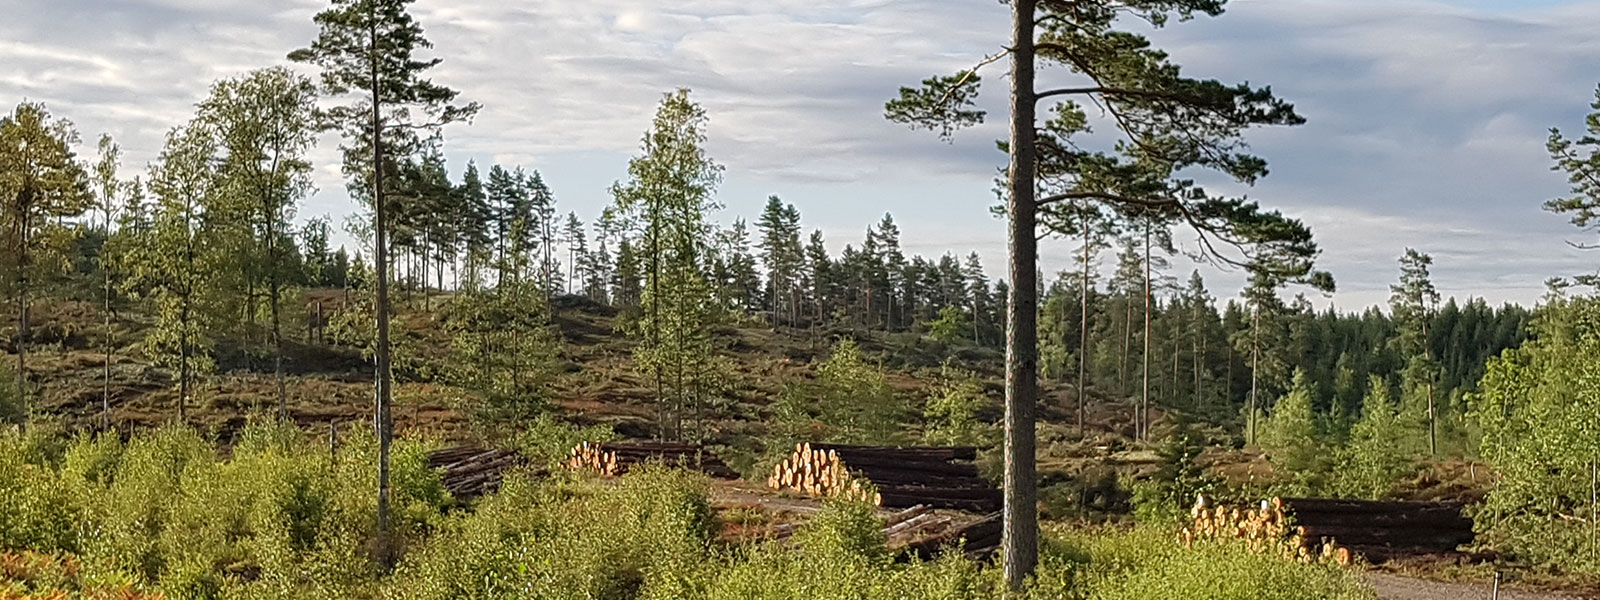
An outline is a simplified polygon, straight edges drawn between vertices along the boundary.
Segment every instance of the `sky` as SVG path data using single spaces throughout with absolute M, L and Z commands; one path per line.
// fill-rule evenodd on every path
M 863 239 L 867 227 L 892 212 L 908 254 L 980 253 L 992 277 L 1004 273 L 1005 228 L 991 213 L 995 172 L 1006 160 L 993 143 L 1006 133 L 1000 120 L 961 132 L 951 143 L 882 119 L 882 106 L 901 86 L 964 68 L 999 50 L 1007 33 L 1007 7 L 992 0 L 651 0 L 521 1 L 417 0 L 412 9 L 444 62 L 430 76 L 485 106 L 473 123 L 446 129 L 446 152 L 457 174 L 468 160 L 540 170 L 565 211 L 592 220 L 611 200 L 607 190 L 625 171 L 663 93 L 686 86 L 710 114 L 708 153 L 726 168 L 718 220 L 755 219 L 770 194 L 798 206 L 807 229 L 822 229 L 834 251 Z M 1309 120 L 1301 127 L 1252 130 L 1246 139 L 1271 165 L 1272 174 L 1242 194 L 1309 224 L 1324 252 L 1317 263 L 1337 278 L 1340 291 L 1316 303 L 1354 310 L 1385 302 L 1407 246 L 1433 255 L 1435 281 L 1444 295 L 1533 304 L 1549 277 L 1595 272 L 1600 255 L 1568 244 L 1592 240 L 1540 205 L 1567 190 L 1543 148 L 1551 126 L 1579 134 L 1600 80 L 1600 0 L 1233 0 L 1223 16 L 1173 24 L 1149 34 L 1190 76 L 1270 86 Z M 0 0 L 0 102 L 39 101 L 78 124 L 87 158 L 99 133 L 112 134 L 125 149 L 125 176 L 140 174 L 159 153 L 165 132 L 187 120 L 213 81 L 278 64 L 317 35 L 311 17 L 326 4 L 320 0 Z M 315 150 L 317 192 L 301 207 L 300 217 L 353 213 L 338 170 L 337 139 L 328 138 Z M 1048 240 L 1041 247 L 1041 267 L 1048 276 L 1072 265 L 1072 240 Z M 1003 63 L 990 67 L 981 106 L 1004 116 Z M 1216 296 L 1233 297 L 1244 279 L 1241 273 L 1199 266 Z M 1170 270 L 1181 280 L 1196 266 L 1180 258 Z M 1179 246 L 1193 249 L 1192 235 L 1177 232 Z

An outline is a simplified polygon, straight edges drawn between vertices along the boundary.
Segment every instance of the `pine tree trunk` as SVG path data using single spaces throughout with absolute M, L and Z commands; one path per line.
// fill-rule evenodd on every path
M 1149 402 L 1150 398 L 1149 393 L 1150 375 L 1149 371 L 1151 343 L 1151 271 L 1150 254 L 1150 224 L 1146 218 L 1145 228 L 1144 251 L 1144 261 L 1145 265 L 1143 350 L 1142 355 L 1142 391 L 1139 422 L 1140 429 L 1136 438 L 1143 439 L 1148 437 L 1150 426 Z
M 419 287 L 421 292 L 422 308 L 425 311 L 429 310 L 430 303 L 428 285 L 429 282 L 428 271 L 430 259 L 429 252 L 431 241 L 431 235 L 425 231 L 420 243 L 418 260 L 420 269 Z
M 1168 388 L 1163 395 L 1168 407 L 1177 406 L 1179 393 L 1179 385 L 1181 378 L 1180 368 L 1181 360 L 1181 329 L 1176 322 L 1177 317 L 1176 302 L 1170 302 L 1169 307 L 1169 314 L 1174 322 L 1172 333 L 1172 355 L 1173 363 L 1172 376 Z
M 383 191 L 384 157 L 382 136 L 380 82 L 377 17 L 374 5 L 369 3 L 368 9 L 369 37 L 370 83 L 372 98 L 371 132 L 373 147 L 373 184 L 376 291 L 375 312 L 377 336 L 375 354 L 376 363 L 375 384 L 377 433 L 379 442 L 378 465 L 378 485 L 376 515 L 378 562 L 385 570 L 393 566 L 394 556 L 389 510 L 391 449 L 393 440 L 393 423 L 391 407 L 389 272 L 387 240 L 387 209 Z
M 1008 308 L 1005 415 L 1003 561 L 1004 577 L 1009 591 L 1019 594 L 1038 562 L 1038 534 L 1035 413 L 1037 398 L 1037 253 L 1035 175 L 1036 93 L 1034 89 L 1034 20 L 1036 0 L 1013 0 L 1012 74 L 1009 185 L 1010 302 Z
M 1196 332 L 1193 357 L 1194 381 L 1193 397 L 1195 410 L 1199 410 L 1203 404 L 1203 371 L 1205 363 L 1205 326 L 1200 314 L 1196 313 L 1195 321 L 1191 326 Z
M 1256 409 L 1259 369 L 1259 326 L 1260 306 L 1256 305 L 1252 321 L 1252 341 L 1251 384 L 1247 406 L 1247 426 L 1248 430 L 1247 439 L 1248 443 L 1252 445 L 1256 444 Z
M 1083 218 L 1083 236 L 1084 244 L 1080 307 L 1081 314 L 1079 352 L 1077 419 L 1077 426 L 1080 436 L 1085 432 L 1086 394 L 1087 379 L 1086 375 L 1087 355 L 1091 346 L 1089 342 L 1089 292 L 1091 287 L 1090 276 L 1090 268 L 1092 260 L 1092 244 L 1088 205 L 1089 200 L 1085 200 L 1085 210 Z
M 1119 392 L 1126 394 L 1129 390 L 1127 377 L 1128 363 L 1131 353 L 1132 300 L 1131 294 L 1124 290 L 1123 303 L 1125 307 L 1122 350 L 1118 368 L 1118 386 Z
M 1431 350 L 1428 340 L 1428 329 L 1425 314 L 1422 329 L 1422 341 L 1425 361 L 1427 382 L 1427 404 L 1429 427 L 1429 449 L 1430 455 L 1437 455 L 1437 424 L 1432 364 L 1431 363 Z

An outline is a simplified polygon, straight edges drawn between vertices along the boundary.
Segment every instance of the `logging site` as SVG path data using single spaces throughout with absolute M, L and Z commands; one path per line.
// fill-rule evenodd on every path
M 1599 0 L 875 0 L 492 2 L 453 0 L 0 0 L 0 549 L 0 600 L 982 600 L 1424 600 L 1600 598 L 1600 85 Z

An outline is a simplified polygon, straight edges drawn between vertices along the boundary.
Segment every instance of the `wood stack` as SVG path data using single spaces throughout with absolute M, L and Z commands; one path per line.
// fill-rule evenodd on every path
M 609 442 L 605 443 L 583 442 L 570 450 L 566 464 L 567 468 L 574 471 L 587 471 L 607 477 L 619 476 L 629 471 L 633 466 L 648 462 L 659 462 L 667 466 L 698 470 L 714 477 L 726 479 L 737 479 L 738 475 L 719 458 L 698 444 L 667 442 Z
M 1234 538 L 1243 540 L 1255 551 L 1282 553 L 1287 557 L 1307 562 L 1332 562 L 1348 566 L 1358 556 L 1377 563 L 1398 555 L 1448 553 L 1473 540 L 1472 522 L 1461 514 L 1462 505 L 1455 503 L 1302 498 L 1274 498 L 1249 508 L 1214 506 L 1202 495 L 1191 512 L 1193 524 L 1182 532 L 1185 544 L 1200 539 Z
M 883 532 L 888 547 L 907 556 L 916 556 L 923 559 L 933 559 L 940 549 L 961 544 L 965 556 L 974 559 L 985 559 L 999 548 L 1001 530 L 1001 513 L 991 514 L 977 521 L 958 525 L 955 517 L 934 512 L 928 505 L 917 505 L 885 517 Z M 773 538 L 779 540 L 789 539 L 797 528 L 792 524 L 782 524 L 773 528 Z
M 987 513 L 998 510 L 1001 502 L 1001 492 L 979 475 L 975 465 L 976 449 L 971 447 L 904 447 L 804 443 L 797 445 L 793 454 L 775 467 L 766 484 L 773 489 L 798 491 L 811 496 L 851 498 L 881 506 L 903 508 L 919 505 Z
M 428 457 L 429 468 L 441 470 L 441 480 L 446 490 L 455 498 L 464 500 L 478 497 L 498 490 L 503 480 L 504 470 L 526 462 L 522 456 L 513 450 L 488 449 L 469 446 L 459 446 L 431 452 Z

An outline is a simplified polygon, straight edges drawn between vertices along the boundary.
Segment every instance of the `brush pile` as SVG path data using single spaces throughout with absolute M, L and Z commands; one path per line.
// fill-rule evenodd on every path
M 498 490 L 503 480 L 505 470 L 514 466 L 525 464 L 526 460 L 514 450 L 487 449 L 469 446 L 459 446 L 433 451 L 428 455 L 428 467 L 441 471 L 441 480 L 446 490 L 455 498 L 462 500 L 472 499 Z
M 667 442 L 609 442 L 605 443 L 583 442 L 570 450 L 565 465 L 569 470 L 590 472 L 607 477 L 621 476 L 636 465 L 649 462 L 658 462 L 670 467 L 679 467 L 703 472 L 713 477 L 725 479 L 737 479 L 738 475 L 719 458 L 698 444 Z
M 766 482 L 772 489 L 797 491 L 814 497 L 840 497 L 863 501 L 879 506 L 905 508 L 919 505 L 984 513 L 998 510 L 1001 503 L 1001 492 L 980 475 L 972 462 L 976 457 L 976 449 L 971 447 L 904 447 L 801 443 L 788 458 L 776 466 Z
M 914 556 L 927 560 L 935 558 L 940 549 L 960 544 L 965 555 L 972 559 L 986 559 L 999 547 L 1002 528 L 1001 513 L 994 513 L 976 521 L 963 522 L 955 516 L 934 512 L 928 505 L 918 505 L 885 517 L 883 532 L 889 548 L 903 556 Z M 772 530 L 772 539 L 787 540 L 795 533 L 795 525 L 782 523 Z
M 1381 562 L 1396 556 L 1455 552 L 1457 547 L 1473 540 L 1472 522 L 1461 514 L 1462 505 L 1455 503 L 1302 498 L 1274 498 L 1254 507 L 1211 506 L 1206 497 L 1200 496 L 1191 512 L 1193 523 L 1181 533 L 1186 544 L 1198 539 L 1236 538 L 1244 540 L 1255 551 L 1281 553 L 1286 557 L 1304 562 L 1332 562 L 1348 566 L 1358 556 L 1372 562 Z

